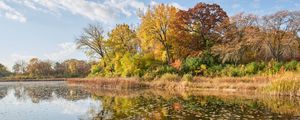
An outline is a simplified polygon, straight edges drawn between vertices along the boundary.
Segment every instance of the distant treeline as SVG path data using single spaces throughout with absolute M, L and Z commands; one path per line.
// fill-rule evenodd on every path
M 13 71 L 12 72 L 8 71 L 5 67 L 0 65 L 0 77 L 6 77 L 14 79 L 22 79 L 43 78 L 60 78 L 79 77 L 85 77 L 90 73 L 90 69 L 93 63 L 89 63 L 85 61 L 73 59 L 67 60 L 63 62 L 59 63 L 60 62 L 55 62 L 55 63 L 48 60 L 40 60 L 36 58 L 32 58 L 29 62 L 21 61 L 17 62 L 13 67 Z

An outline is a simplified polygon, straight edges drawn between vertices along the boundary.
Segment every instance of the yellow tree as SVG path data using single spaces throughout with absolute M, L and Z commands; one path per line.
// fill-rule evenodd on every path
M 109 47 L 112 53 L 120 53 L 124 54 L 126 52 L 132 53 L 133 54 L 137 52 L 139 48 L 139 42 L 136 36 L 136 34 L 134 30 L 130 29 L 129 25 L 125 24 L 119 24 L 108 34 L 109 38 L 107 42 L 107 44 Z
M 160 4 L 148 9 L 145 14 L 141 15 L 141 23 L 140 27 L 138 31 L 138 36 L 141 40 L 142 47 L 144 51 L 144 52 L 153 53 L 155 58 L 165 58 L 166 61 L 170 64 L 172 61 L 172 40 L 174 35 L 174 31 L 172 29 L 174 25 L 176 18 L 177 9 L 175 7 L 167 5 L 161 4 Z

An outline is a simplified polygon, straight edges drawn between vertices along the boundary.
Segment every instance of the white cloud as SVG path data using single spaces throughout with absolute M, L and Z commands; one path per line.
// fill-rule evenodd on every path
M 62 43 L 58 45 L 60 49 L 61 50 L 55 51 L 57 52 L 50 53 L 43 55 L 48 59 L 58 61 L 67 59 L 74 54 L 78 52 L 76 48 L 76 44 L 71 42 L 65 42 L 67 43 Z
M 182 6 L 179 4 L 175 2 L 173 2 L 169 4 L 179 9 L 183 10 L 187 10 L 187 8 Z
M 62 12 L 62 11 L 66 11 L 70 12 L 75 15 L 78 15 L 83 16 L 91 20 L 104 22 L 105 23 L 112 22 L 116 20 L 116 18 L 120 17 L 120 15 L 132 16 L 132 14 L 134 14 L 137 9 L 145 9 L 146 7 L 143 2 L 141 2 L 137 0 L 104 0 L 102 3 L 88 0 L 26 0 L 20 1 L 16 0 L 12 0 L 13 2 L 18 3 L 34 10 L 45 11 L 47 11 L 58 14 Z
M 4 1 L 0 1 L 0 13 L 1 11 L 3 12 L 5 17 L 12 20 L 18 21 L 22 23 L 26 22 L 26 20 L 25 16 L 10 6 L 5 3 Z
M 36 56 L 27 55 L 23 55 L 17 54 L 13 53 L 15 54 L 11 54 L 11 57 L 14 62 L 22 60 L 28 61 L 32 58 L 36 58 Z
M 178 3 L 174 2 L 170 2 L 172 3 L 168 3 L 166 4 L 171 5 L 179 9 L 183 10 L 187 10 L 187 8 L 182 6 Z M 159 4 L 160 4 L 160 3 L 153 1 L 151 1 L 150 4 L 150 6 L 155 6 Z

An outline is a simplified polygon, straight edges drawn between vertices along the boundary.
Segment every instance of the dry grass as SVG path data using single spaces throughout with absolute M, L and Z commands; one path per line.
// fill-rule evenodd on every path
M 135 78 L 87 78 L 83 79 L 75 78 L 77 79 L 71 78 L 73 79 L 67 79 L 68 83 L 72 84 L 76 84 L 89 85 L 101 88 L 112 89 L 132 89 L 147 88 L 148 86 L 148 85 L 142 82 L 139 82 L 139 80 Z
M 194 90 L 205 90 L 228 91 L 254 91 L 258 92 L 267 91 L 267 93 L 281 93 L 277 95 L 299 95 L 300 91 L 300 74 L 296 73 L 285 73 L 281 74 L 272 76 L 268 76 L 238 77 L 220 77 L 216 78 L 198 77 L 194 77 L 192 81 L 176 80 L 169 80 L 170 76 L 166 80 L 161 78 L 150 82 L 142 82 L 137 78 L 106 78 L 84 79 L 68 79 L 68 83 L 73 83 L 94 86 L 99 88 L 112 89 L 116 88 L 119 89 L 132 89 L 151 88 L 165 90 L 175 90 L 179 91 Z
M 280 75 L 278 75 L 276 79 L 272 80 L 267 86 L 262 89 L 265 92 L 277 95 L 297 96 L 300 96 L 300 74 L 296 74 L 291 72 L 287 72 L 287 73 Z

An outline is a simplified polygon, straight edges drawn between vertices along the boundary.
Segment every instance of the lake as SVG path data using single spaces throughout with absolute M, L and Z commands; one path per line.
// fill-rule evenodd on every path
M 141 120 L 145 119 L 152 120 L 159 120 L 180 119 L 184 120 L 207 119 L 264 119 L 300 119 L 300 98 L 290 97 L 280 97 L 264 95 L 257 95 L 254 93 L 236 93 L 201 91 L 174 91 L 152 90 L 127 90 L 105 89 L 94 87 L 76 85 L 63 82 L 4 82 L 0 84 L 0 116 L 1 120 L 92 120 L 115 119 Z

